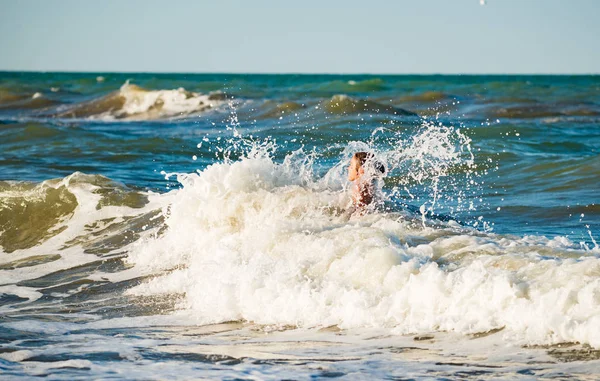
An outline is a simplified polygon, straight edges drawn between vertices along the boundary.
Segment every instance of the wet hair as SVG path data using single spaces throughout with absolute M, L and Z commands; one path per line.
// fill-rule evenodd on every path
M 375 158 L 374 154 L 370 152 L 361 151 L 354 153 L 353 158 L 357 160 L 361 167 L 366 163 L 369 162 L 372 167 L 377 173 L 382 175 L 385 174 L 385 165 Z

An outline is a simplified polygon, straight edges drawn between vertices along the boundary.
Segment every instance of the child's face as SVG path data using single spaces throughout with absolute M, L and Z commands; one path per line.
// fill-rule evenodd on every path
M 357 159 L 353 157 L 350 162 L 350 164 L 348 168 L 348 180 L 350 181 L 354 181 L 358 179 L 363 173 L 364 175 L 364 170 Z

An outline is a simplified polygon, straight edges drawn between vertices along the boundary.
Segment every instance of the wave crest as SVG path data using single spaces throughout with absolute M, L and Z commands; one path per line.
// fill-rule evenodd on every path
M 144 239 L 130 253 L 127 261 L 145 274 L 164 274 L 128 291 L 132 295 L 186 294 L 180 307 L 201 324 L 237 320 L 266 324 L 318 327 L 336 325 L 342 328 L 370 327 L 389 328 L 398 333 L 421 333 L 442 330 L 471 333 L 503 328 L 506 336 L 529 343 L 548 343 L 576 341 L 600 347 L 600 333 L 597 329 L 600 303 L 595 296 L 600 290 L 600 260 L 579 250 L 568 239 L 549 240 L 542 237 L 503 237 L 463 228 L 452 223 L 440 224 L 437 228 L 423 227 L 411 213 L 377 213 L 350 218 L 342 212 L 348 200 L 344 191 L 321 187 L 319 179 L 301 181 L 297 175 L 304 167 L 301 160 L 290 160 L 281 164 L 260 157 L 209 166 L 203 173 L 179 176 L 183 187 L 173 199 L 166 221 L 168 227 L 162 236 Z
M 223 103 L 222 93 L 208 94 L 195 93 L 181 88 L 170 90 L 148 90 L 126 82 L 120 89 L 101 98 L 78 104 L 58 113 L 56 116 L 64 118 L 86 118 L 106 120 L 116 119 L 135 120 L 153 120 L 186 116 L 207 111 Z
M 83 210 L 99 210 L 105 207 L 115 207 L 142 208 L 148 201 L 146 194 L 132 190 L 103 176 L 97 175 L 88 175 L 78 172 L 61 179 L 46 180 L 40 183 L 0 181 L 0 245 L 5 252 L 9 253 L 19 250 L 26 249 L 39 245 L 64 231 L 69 225 L 74 215 Z
M 371 112 L 383 114 L 388 114 L 404 116 L 418 116 L 415 113 L 390 105 L 381 104 L 373 101 L 360 99 L 355 99 L 345 95 L 335 95 L 329 100 L 323 102 L 323 108 L 330 113 L 343 114 L 351 114 L 365 112 Z

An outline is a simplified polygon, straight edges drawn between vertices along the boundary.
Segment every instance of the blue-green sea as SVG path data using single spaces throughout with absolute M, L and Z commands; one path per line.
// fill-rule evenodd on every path
M 124 73 L 40 73 L 0 72 L 0 378 L 41 376 L 50 379 L 383 379 L 597 378 L 600 367 L 600 76 L 583 76 L 150 74 Z M 368 151 L 385 165 L 386 173 L 379 181 L 379 205 L 365 214 L 351 214 L 347 167 L 353 152 Z

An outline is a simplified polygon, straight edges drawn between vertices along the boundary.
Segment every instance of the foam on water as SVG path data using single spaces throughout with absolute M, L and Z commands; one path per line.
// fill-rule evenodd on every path
M 600 347 L 600 261 L 594 252 L 583 251 L 566 238 L 551 240 L 540 237 L 510 237 L 481 232 L 452 222 L 422 226 L 421 217 L 405 212 L 377 212 L 358 217 L 347 215 L 344 211 L 350 201 L 340 176 L 324 181 L 314 175 L 297 176 L 310 171 L 298 152 L 278 164 L 266 155 L 256 155 L 233 162 L 215 164 L 196 174 L 182 174 L 177 177 L 183 188 L 173 192 L 166 221 L 168 228 L 160 237 L 149 237 L 135 243 L 126 260 L 143 274 L 169 273 L 129 290 L 131 295 L 186 294 L 180 306 L 194 322 L 203 324 L 240 320 L 262 324 L 289 325 L 304 327 L 385 328 L 398 334 L 449 331 L 467 334 L 502 329 L 507 340 L 517 343 L 540 344 L 574 341 Z
M 105 96 L 94 100 L 69 106 L 62 106 L 56 116 L 67 118 L 85 118 L 109 121 L 118 119 L 135 120 L 152 120 L 183 117 L 193 114 L 198 114 L 216 108 L 222 104 L 225 97 L 223 93 L 204 94 L 188 91 L 183 88 L 168 90 L 148 90 L 127 81 L 120 89 Z
M 448 196 L 455 187 L 465 206 L 480 196 L 470 141 L 461 129 L 430 123 L 421 124 L 410 138 L 376 129 L 368 142 L 352 142 L 338 150 L 337 163 L 324 173 L 316 164 L 323 158 L 315 152 L 295 151 L 276 161 L 274 154 L 279 147 L 272 141 L 243 137 L 234 111 L 228 127 L 232 137 L 220 140 L 222 160 L 194 173 L 174 174 L 182 187 L 164 194 L 135 191 L 106 178 L 78 173 L 39 184 L 0 183 L 0 210 L 9 215 L 21 205 L 34 212 L 65 199 L 67 205 L 36 233 L 33 244 L 0 253 L 0 293 L 6 302 L 0 309 L 7 320 L 0 327 L 8 335 L 43 335 L 44 346 L 13 344 L 0 358 L 20 374 L 39 375 L 83 372 L 101 377 L 111 373 L 116 359 L 118 371 L 144 379 L 172 374 L 193 378 L 200 367 L 215 377 L 242 372 L 266 372 L 264 366 L 242 358 L 326 365 L 322 375 L 349 374 L 363 370 L 363 363 L 378 362 L 371 373 L 384 377 L 401 364 L 416 375 L 429 373 L 433 361 L 454 378 L 451 361 L 470 362 L 470 367 L 483 366 L 480 354 L 488 351 L 490 363 L 514 368 L 514 363 L 530 361 L 532 355 L 514 351 L 522 345 L 549 345 L 574 341 L 600 349 L 600 250 L 585 247 L 564 237 L 507 236 L 432 217 L 434 209 L 455 201 Z M 368 149 L 387 165 L 387 180 L 396 182 L 383 207 L 363 215 L 350 215 L 346 169 L 351 153 Z M 274 368 L 272 378 L 294 377 L 313 368 L 293 370 L 285 366 Z M 394 204 L 395 197 L 428 209 L 420 212 Z M 545 372 L 569 369 L 568 365 L 547 365 Z M 594 374 L 592 365 L 576 369 Z M 490 339 L 469 340 L 492 332 Z M 391 351 L 393 358 L 376 354 Z M 191 363 L 181 368 L 180 358 Z M 462 167 L 462 176 L 453 176 Z
M 57 219 L 51 236 L 42 235 L 36 247 L 14 250 L 2 278 L 6 284 L 0 292 L 34 301 L 42 295 L 26 281 L 91 262 L 90 254 L 104 258 L 123 256 L 128 265 L 123 271 L 93 271 L 86 276 L 92 281 L 115 282 L 148 276 L 153 278 L 121 291 L 133 297 L 183 295 L 177 304 L 177 322 L 184 318 L 191 324 L 207 324 L 239 320 L 277 326 L 361 328 L 386 329 L 396 334 L 448 331 L 467 334 L 503 329 L 503 337 L 513 343 L 544 344 L 574 341 L 600 347 L 600 267 L 597 248 L 586 251 L 565 237 L 550 240 L 536 236 L 503 236 L 477 230 L 451 221 L 429 220 L 422 207 L 420 215 L 401 208 L 387 208 L 360 216 L 346 212 L 350 202 L 345 171 L 351 153 L 359 149 L 373 150 L 377 145 L 376 131 L 368 143 L 352 142 L 340 154 L 340 161 L 322 176 L 312 167 L 318 155 L 300 150 L 289 154 L 279 163 L 271 157 L 277 146 L 268 140 L 256 141 L 242 137 L 237 130 L 237 120 L 233 113 L 230 128 L 233 138 L 223 140 L 231 150 L 223 149 L 224 160 L 196 173 L 176 175 L 182 188 L 165 194 L 131 194 L 106 179 L 78 174 L 30 188 L 20 195 L 25 203 L 40 199 L 40 191 L 59 190 L 77 200 L 75 209 Z M 476 174 L 468 138 L 458 129 L 427 123 L 410 140 L 392 139 L 393 149 L 374 151 L 389 168 L 388 174 L 401 170 L 410 181 L 398 183 L 410 196 L 412 187 L 430 187 L 429 200 L 421 200 L 432 208 L 443 200 L 441 182 L 457 166 L 467 166 L 467 176 L 461 179 L 472 185 Z M 45 261 L 36 257 L 51 253 L 60 254 Z M 233 151 L 243 155 L 239 160 L 230 159 Z M 470 204 L 468 192 L 458 194 Z M 469 189 L 453 180 L 452 186 Z M 82 286 L 69 292 L 80 292 Z
M 223 138 L 201 140 L 217 154 L 217 162 L 194 173 L 163 174 L 176 177 L 181 188 L 162 194 L 134 190 L 104 177 L 78 174 L 38 183 L 0 182 L 0 220 L 2 229 L 0 259 L 0 312 L 6 320 L 0 326 L 11 344 L 0 355 L 0 365 L 21 375 L 84 374 L 103 377 L 117 370 L 139 378 L 194 377 L 199 368 L 215 378 L 247 372 L 273 372 L 272 379 L 295 378 L 317 366 L 332 370 L 319 373 L 322 377 L 362 372 L 365 364 L 378 363 L 369 373 L 384 377 L 400 367 L 417 375 L 430 374 L 433 362 L 441 377 L 460 377 L 455 360 L 486 369 L 480 354 L 488 352 L 492 367 L 502 366 L 515 372 L 528 371 L 532 355 L 515 351 L 515 347 L 577 342 L 587 352 L 586 344 L 600 349 L 600 252 L 590 231 L 592 248 L 560 236 L 550 239 L 537 235 L 513 236 L 495 234 L 479 214 L 486 206 L 480 174 L 489 167 L 476 164 L 468 132 L 435 120 L 416 125 L 409 135 L 389 124 L 375 129 L 367 140 L 336 144 L 325 154 L 304 148 L 278 156 L 275 140 L 244 136 L 232 102 L 232 109 Z M 383 202 L 364 215 L 349 213 L 350 197 L 346 172 L 349 159 L 354 151 L 371 151 L 386 167 L 386 191 L 379 194 Z M 265 368 L 260 361 L 310 364 L 298 371 L 286 366 Z M 471 221 L 453 221 L 453 211 L 472 211 Z M 570 368 L 563 365 L 544 365 L 545 375 Z M 143 101 L 126 112 L 141 116 L 147 109 Z M 43 336 L 43 345 L 31 344 L 28 337 Z M 593 364 L 576 369 L 594 374 Z M 448 217 L 435 216 L 438 210 L 451 211 Z M 535 359 L 547 362 L 545 351 Z M 326 154 L 329 169 L 322 169 Z
M 598 171 L 598 77 L 315 76 L 4 73 L 0 94 L 0 139 L 5 181 L 0 181 L 0 375 L 7 377 L 164 379 L 225 378 L 291 379 L 336 377 L 368 378 L 597 378 L 600 349 L 598 327 L 600 286 L 597 189 Z M 387 169 L 378 182 L 382 202 L 363 216 L 348 211 L 350 185 L 346 179 L 349 157 L 356 151 L 370 151 Z M 160 173 L 180 181 L 162 181 Z M 107 176 L 81 174 L 80 170 Z
M 210 100 L 208 95 L 204 95 L 197 93 L 189 92 L 182 88 L 171 90 L 148 91 L 127 82 L 121 87 L 120 92 L 121 96 L 125 98 L 124 105 L 117 115 L 109 115 L 113 117 L 118 117 L 123 114 L 131 118 L 140 119 L 154 118 L 149 115 L 154 113 L 158 113 L 158 117 L 166 117 L 182 115 L 186 115 L 190 113 L 203 111 L 212 108 L 216 102 Z
M 4 293 L 22 296 L 28 294 L 35 295 L 35 289 L 21 287 L 21 283 L 63 270 L 70 269 L 104 258 L 108 258 L 122 251 L 132 239 L 147 230 L 137 225 L 144 222 L 148 228 L 154 225 L 152 221 L 168 198 L 150 193 L 143 195 L 133 192 L 126 193 L 119 185 L 103 177 L 75 173 L 62 179 L 50 180 L 36 185 L 25 183 L 3 184 L 6 188 L 0 190 L 0 213 L 2 217 L 3 237 L 14 230 L 20 233 L 19 240 L 14 239 L 0 247 L 1 260 L 0 269 L 0 278 L 6 287 L 2 289 Z M 33 222 L 19 224 L 22 219 Z M 70 281 L 58 278 L 57 283 Z M 26 244 L 13 245 L 20 240 Z M 52 213 L 46 210 L 53 208 L 57 210 Z M 58 201 L 63 199 L 64 206 Z

